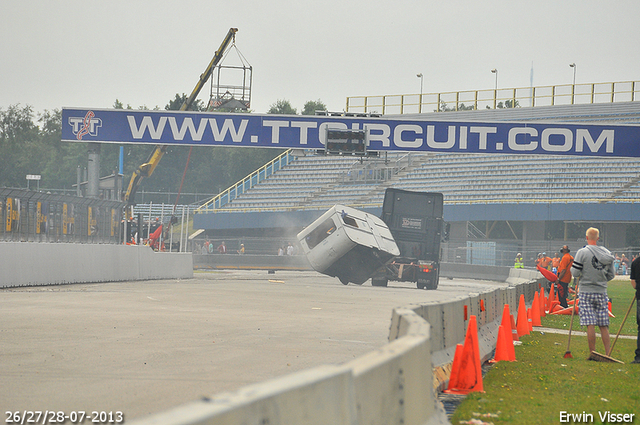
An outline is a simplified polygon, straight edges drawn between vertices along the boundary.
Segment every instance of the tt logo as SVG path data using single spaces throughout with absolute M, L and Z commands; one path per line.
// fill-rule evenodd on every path
M 83 136 L 87 135 L 93 136 L 97 136 L 98 128 L 102 126 L 102 120 L 98 118 L 95 118 L 95 113 L 92 111 L 88 111 L 84 118 L 80 117 L 69 117 L 68 121 L 72 128 L 72 133 L 76 136 L 77 140 L 82 140 Z

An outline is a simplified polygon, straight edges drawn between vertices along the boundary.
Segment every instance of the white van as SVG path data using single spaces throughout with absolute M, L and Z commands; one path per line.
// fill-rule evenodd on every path
M 341 205 L 335 205 L 297 235 L 300 244 L 312 267 L 318 272 L 339 278 L 342 283 L 346 285 L 350 282 L 362 284 L 371 276 L 373 272 L 401 253 L 387 225 L 379 218 L 371 214 L 349 207 Z

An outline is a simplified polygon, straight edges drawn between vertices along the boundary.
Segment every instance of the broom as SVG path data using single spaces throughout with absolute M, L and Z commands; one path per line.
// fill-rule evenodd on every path
M 576 306 L 576 302 L 578 299 L 578 279 L 576 279 L 575 286 L 575 292 L 574 303 L 572 307 L 572 312 L 571 316 L 569 334 L 568 341 L 567 350 L 564 355 L 564 358 L 573 358 L 572 354 L 570 350 L 570 346 L 572 330 L 572 326 L 575 313 Z
M 592 360 L 594 361 L 601 362 L 616 363 L 623 364 L 625 363 L 621 361 L 607 355 L 599 353 L 592 351 L 589 356 L 588 360 Z
M 601 362 L 606 362 L 623 364 L 625 363 L 612 357 L 602 354 L 598 353 L 594 351 L 590 353 L 589 359 Z M 634 303 L 636 299 L 635 294 L 625 316 L 618 332 L 613 342 L 609 351 L 609 355 L 612 353 L 618 338 Z
M 621 332 L 624 325 L 636 299 L 636 295 L 634 295 L 634 296 L 629 307 L 623 320 L 619 330 L 617 333 L 613 343 L 612 343 L 610 351 L 609 355 L 610 354 L 612 353 L 618 338 Z

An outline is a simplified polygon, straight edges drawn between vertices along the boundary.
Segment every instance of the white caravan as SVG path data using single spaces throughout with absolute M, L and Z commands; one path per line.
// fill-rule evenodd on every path
M 353 283 L 362 284 L 379 268 L 395 257 L 401 254 L 387 225 L 379 218 L 371 214 L 349 207 L 341 205 L 335 205 L 297 235 L 298 239 L 309 262 L 316 271 L 332 276 L 338 277 L 343 284 Z

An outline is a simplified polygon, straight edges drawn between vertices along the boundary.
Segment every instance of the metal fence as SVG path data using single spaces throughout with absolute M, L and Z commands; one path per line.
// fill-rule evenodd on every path
M 474 239 L 454 239 L 442 244 L 442 262 L 495 266 L 501 266 L 514 267 L 516 254 L 521 253 L 525 267 L 535 267 L 537 257 L 541 252 L 552 259 L 557 253 L 561 258 L 559 251 L 561 246 L 566 244 L 570 247 L 572 256 L 580 248 L 585 245 L 584 239 L 562 241 L 532 241 L 525 243 L 521 241 Z M 613 253 L 619 256 L 623 254 L 630 259 L 634 257 L 640 253 L 640 247 L 626 246 L 628 247 L 608 247 Z
M 116 244 L 122 242 L 122 233 L 121 226 L 124 206 L 122 202 L 80 197 L 75 196 L 22 189 L 0 188 L 0 209 L 2 217 L 2 229 L 0 233 L 0 241 L 68 242 L 79 243 L 109 243 Z
M 451 263 L 510 267 L 514 266 L 516 254 L 521 253 L 526 268 L 535 268 L 538 253 L 544 253 L 549 257 L 553 258 L 561 246 L 568 243 L 573 254 L 584 245 L 584 240 L 577 241 L 532 241 L 525 244 L 520 241 L 465 239 L 453 239 L 441 244 L 441 262 Z M 242 253 L 250 255 L 262 255 L 267 256 L 288 255 L 288 244 L 292 245 L 291 251 L 293 255 L 303 255 L 302 250 L 294 236 L 286 237 L 221 237 L 209 238 L 202 236 L 190 240 L 186 249 L 198 255 L 221 255 L 218 248 L 224 243 L 226 255 L 236 255 Z M 627 258 L 631 259 L 640 252 L 640 247 L 621 247 L 610 249 L 613 253 L 619 256 L 625 254 Z M 621 266 L 618 274 L 624 274 Z
M 361 96 L 347 97 L 346 111 L 354 113 L 367 113 L 398 114 L 454 111 L 470 109 L 476 110 L 481 109 L 545 106 L 568 104 L 608 103 L 634 101 L 640 99 L 640 81 L 624 81 L 618 82 L 579 84 L 570 84 L 547 86 L 512 88 L 503 88 L 435 93 L 427 93 L 395 95 Z

